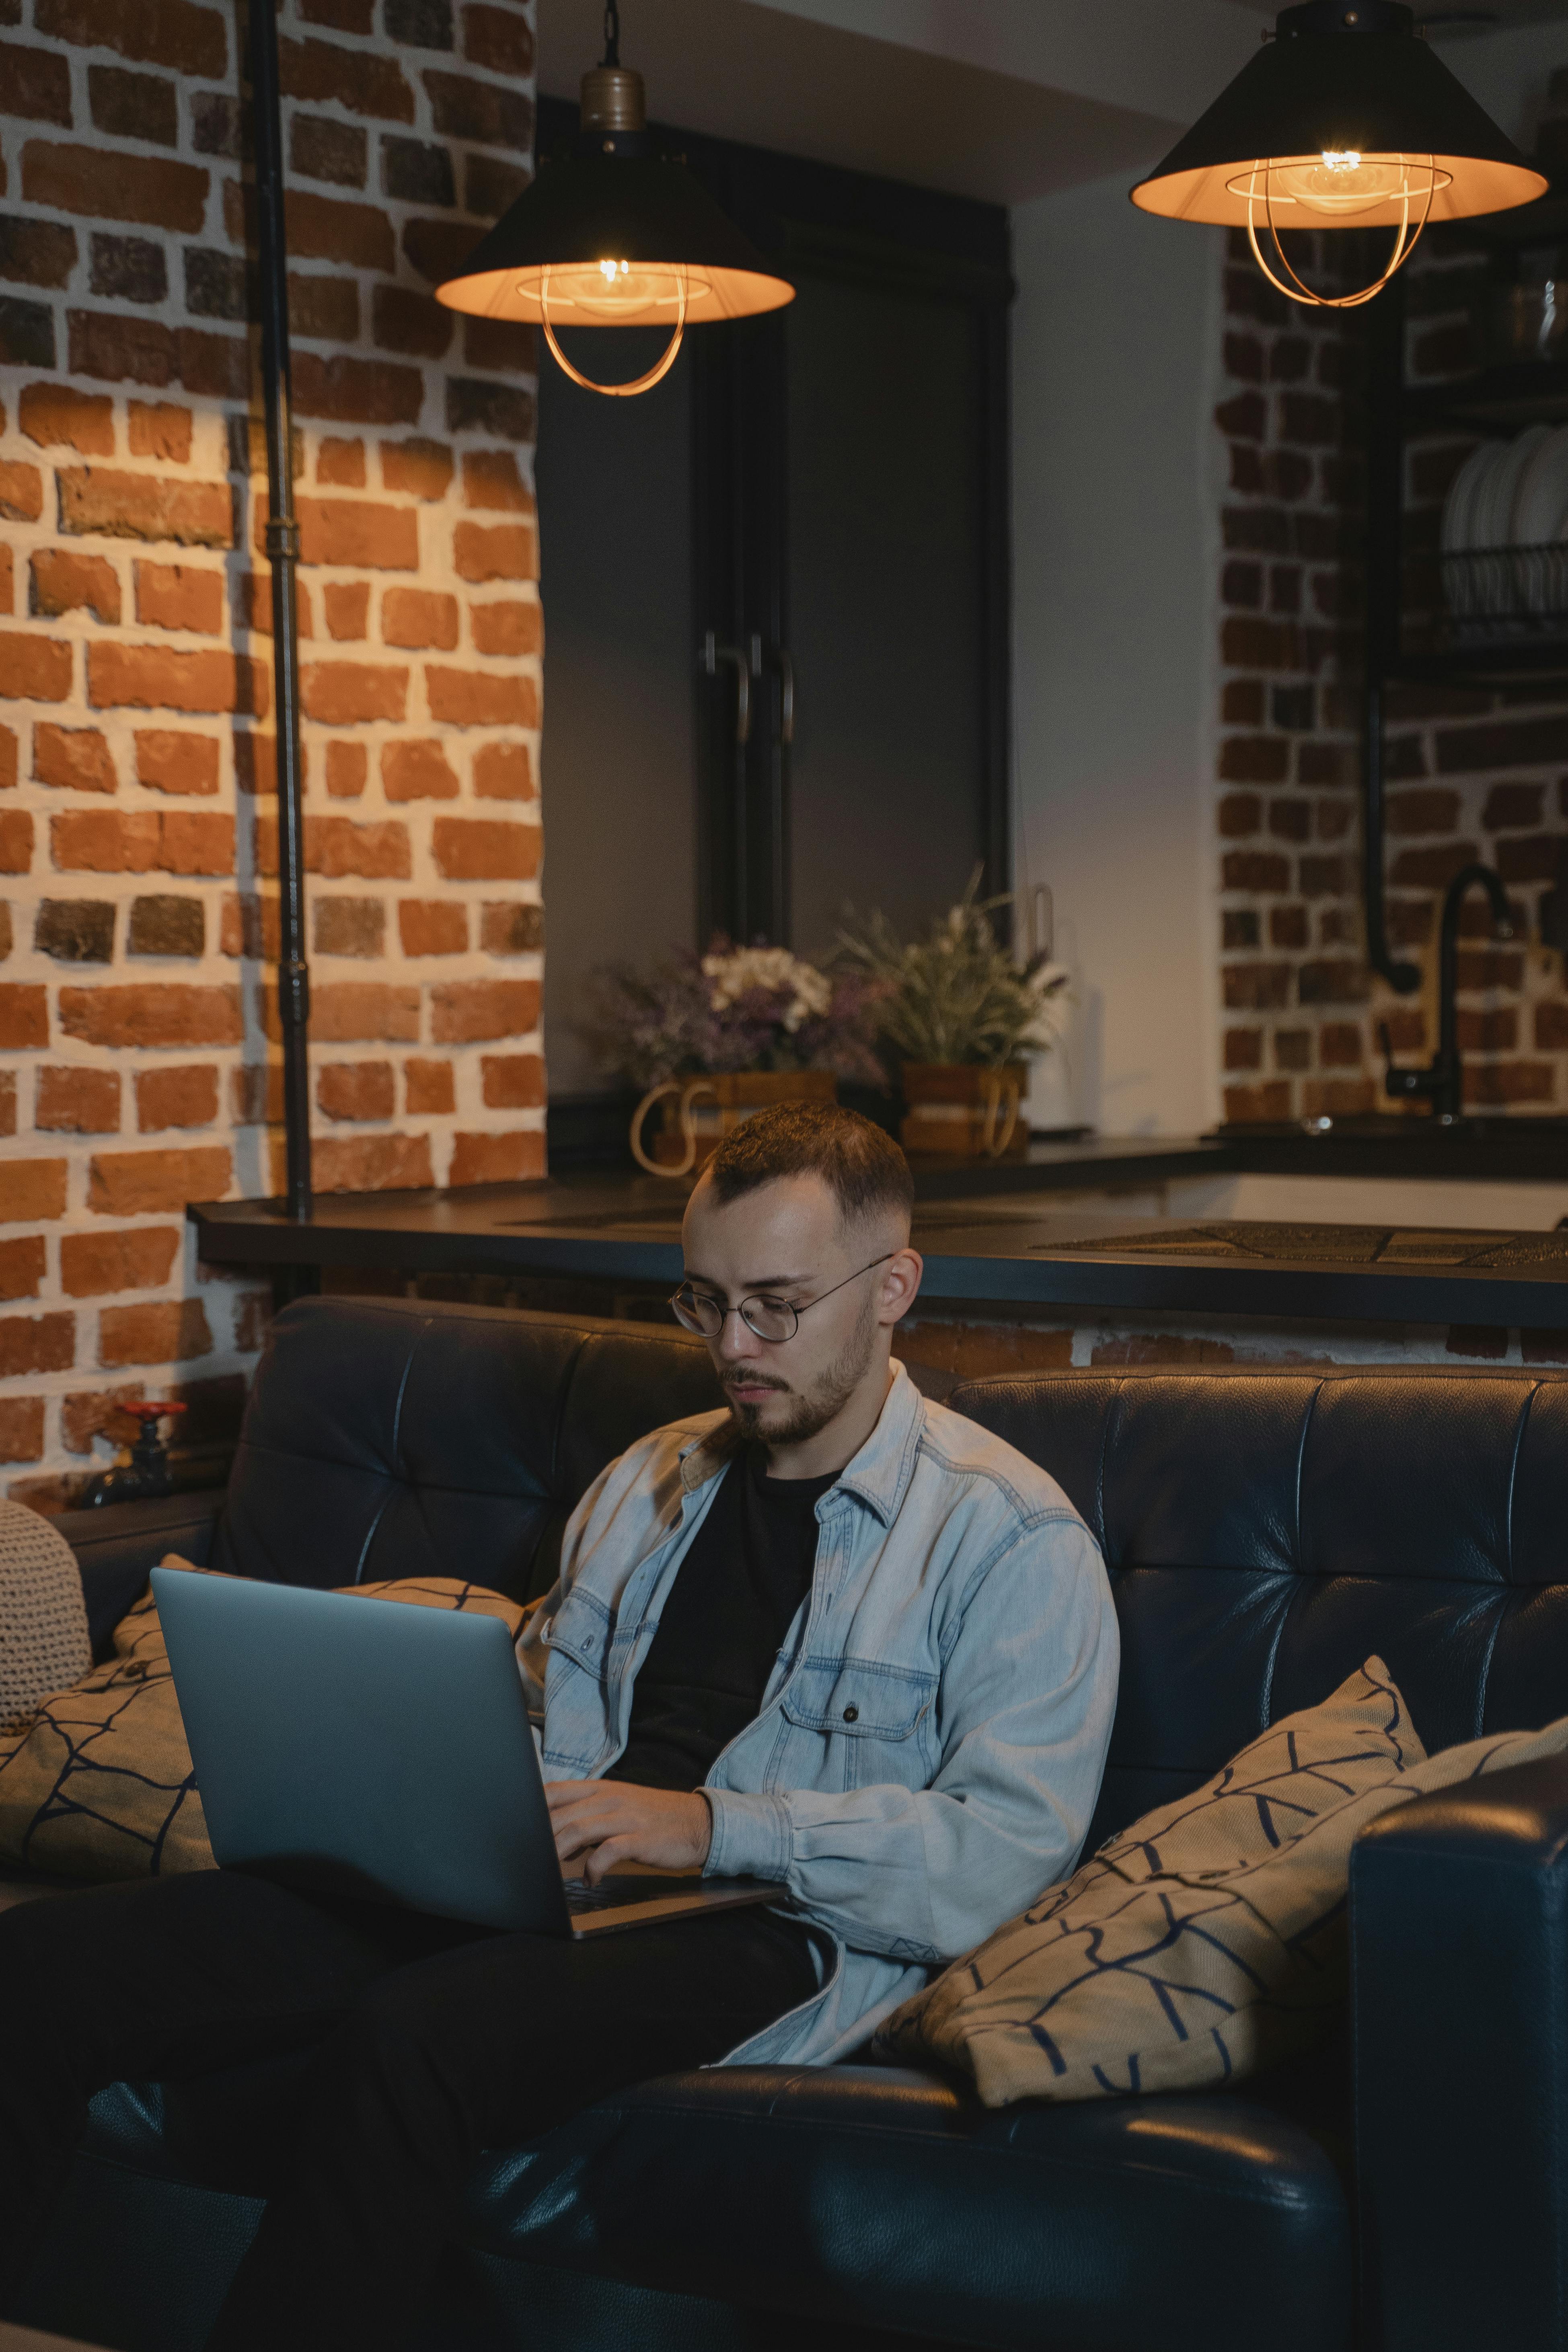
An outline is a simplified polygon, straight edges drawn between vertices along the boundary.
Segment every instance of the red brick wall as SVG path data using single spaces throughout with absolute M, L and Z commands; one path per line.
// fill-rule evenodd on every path
M 1359 579 L 1354 555 L 1363 488 L 1357 337 L 1333 315 L 1289 304 L 1262 280 L 1241 237 L 1233 239 L 1226 270 L 1225 389 L 1215 420 L 1229 446 L 1229 477 L 1223 527 L 1218 826 L 1225 1117 L 1233 1120 L 1277 1118 L 1363 1108 L 1372 1100 L 1357 866 Z
M 1226 272 L 1225 390 L 1215 420 L 1229 446 L 1230 489 L 1224 514 L 1221 721 L 1217 807 L 1226 1116 L 1265 1120 L 1387 1107 L 1378 1024 L 1386 1020 L 1398 1059 L 1426 1061 L 1436 1045 L 1436 932 L 1443 889 L 1461 866 L 1478 856 L 1499 867 L 1522 921 L 1520 940 L 1494 949 L 1485 898 L 1473 896 L 1463 919 L 1458 1023 L 1468 1103 L 1526 1112 L 1568 1109 L 1568 1003 L 1560 958 L 1539 946 L 1539 905 L 1568 824 L 1568 709 L 1528 685 L 1504 695 L 1400 685 L 1387 698 L 1387 922 L 1393 950 L 1422 968 L 1420 993 L 1400 998 L 1366 972 L 1360 886 L 1361 548 L 1364 509 L 1363 321 L 1289 306 L 1263 282 L 1237 238 Z M 1407 373 L 1414 382 L 1465 372 L 1473 364 L 1467 304 L 1479 273 L 1475 259 L 1428 247 L 1410 270 Z M 1411 445 L 1406 488 L 1407 609 L 1431 609 L 1440 593 L 1435 562 L 1442 498 L 1474 437 L 1448 434 Z
M 248 151 L 233 10 L 193 0 L 0 0 L 0 1460 L 16 1467 L 9 1492 L 57 1502 L 126 1429 L 116 1396 L 184 1393 L 197 1442 L 230 1426 L 261 1328 L 261 1294 L 196 1267 L 181 1213 L 188 1199 L 268 1192 L 281 1181 L 275 993 L 277 835 L 268 570 L 258 552 L 265 489 L 247 284 Z M 522 0 L 285 0 L 281 25 L 298 430 L 316 1181 L 323 1191 L 477 1182 L 542 1171 L 538 762 L 542 638 L 531 485 L 534 353 L 523 331 L 452 319 L 428 291 L 525 181 L 532 138 L 532 5 Z

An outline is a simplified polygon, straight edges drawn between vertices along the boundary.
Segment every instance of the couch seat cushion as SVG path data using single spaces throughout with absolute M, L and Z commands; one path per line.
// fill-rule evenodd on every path
M 485 2243 L 544 2264 L 587 2267 L 643 2284 L 701 2291 L 723 2301 L 1001 2347 L 1107 2352 L 1190 2345 L 1208 2352 L 1253 2352 L 1259 2310 L 1268 2311 L 1272 2352 L 1327 2352 L 1350 2342 L 1350 2225 L 1344 2189 L 1329 2154 L 1304 2128 L 1260 2103 L 1228 2096 L 986 2111 L 970 2095 L 931 2075 L 894 2068 L 719 2069 L 667 2078 L 601 2104 L 526 2151 L 491 2162 L 475 2204 Z
M 486 2158 L 474 2182 L 468 2237 L 483 2252 L 749 2306 L 1024 2352 L 1256 2351 L 1258 2312 L 1268 2311 L 1270 2352 L 1345 2352 L 1351 2327 L 1350 2220 L 1344 2189 L 1330 2153 L 1302 2124 L 1260 2099 L 1229 2095 L 986 2109 L 957 2085 L 911 2070 L 845 2066 L 823 2069 L 714 2068 L 662 2079 L 604 2102 L 533 2144 Z M 92 2152 L 205 2185 L 262 2192 L 261 2155 L 282 2145 L 264 2109 L 284 2120 L 298 2071 L 238 2070 L 164 2090 L 121 2085 L 94 2101 Z

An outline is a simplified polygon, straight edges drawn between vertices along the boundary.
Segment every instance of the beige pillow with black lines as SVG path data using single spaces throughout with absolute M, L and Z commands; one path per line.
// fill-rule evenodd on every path
M 1347 1878 L 1353 1839 L 1379 1813 L 1428 1791 L 1568 1748 L 1568 1717 L 1537 1733 L 1507 1734 L 1426 1756 L 1386 1667 L 1374 1656 L 1321 1705 L 1284 1719 L 1240 1752 L 1206 1787 L 1146 1815 L 890 2016 L 876 2038 L 882 2053 L 906 2063 L 937 2062 L 973 2076 L 983 2103 L 997 2107 L 1026 2097 L 1061 2100 L 1210 2087 L 1256 2072 L 1323 2033 L 1347 1992 Z

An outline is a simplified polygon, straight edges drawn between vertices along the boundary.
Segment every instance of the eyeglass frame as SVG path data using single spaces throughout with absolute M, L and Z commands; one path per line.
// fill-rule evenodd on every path
M 898 1250 L 886 1252 L 803 1306 L 781 1299 L 773 1303 L 788 1309 L 795 1318 L 795 1327 L 780 1339 L 758 1330 L 744 1310 L 765 1298 L 767 1294 L 755 1294 L 721 1310 L 721 1321 L 716 1329 L 709 1333 L 685 1320 L 678 1305 L 683 1292 L 692 1289 L 689 1280 L 685 1280 L 667 1302 L 677 1320 L 685 1328 L 708 1340 L 720 1339 L 731 1315 L 739 1315 L 748 1330 L 764 1345 L 787 1345 L 797 1334 L 801 1316 L 877 1266 L 900 1254 Z M 693 1298 L 700 1295 L 692 1290 Z

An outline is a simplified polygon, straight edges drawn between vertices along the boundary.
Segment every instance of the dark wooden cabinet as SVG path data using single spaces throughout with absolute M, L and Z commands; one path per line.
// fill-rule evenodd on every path
M 912 926 L 952 901 L 978 864 L 991 890 L 1007 887 L 1009 745 L 1008 218 L 1002 209 L 667 130 L 660 134 L 799 289 L 794 304 L 761 320 L 693 331 L 667 382 L 636 401 L 596 400 L 542 362 L 538 469 L 545 625 L 546 1021 L 554 1154 L 586 1147 L 604 1088 L 575 1032 L 592 966 L 725 933 L 820 951 L 847 902 Z M 646 341 L 603 332 L 576 339 L 577 362 L 607 381 L 647 365 Z M 574 110 L 547 100 L 541 108 L 541 152 L 574 128 Z
M 1415 993 L 1422 982 L 1419 965 L 1395 953 L 1386 930 L 1384 875 L 1385 721 L 1389 690 L 1405 685 L 1487 689 L 1518 700 L 1557 701 L 1568 694 L 1568 552 L 1556 545 L 1445 549 L 1442 526 L 1447 489 L 1468 444 L 1511 440 L 1531 425 L 1568 425 L 1568 365 L 1561 361 L 1498 362 L 1486 346 L 1486 320 L 1530 253 L 1563 257 L 1568 246 L 1568 196 L 1558 187 L 1531 205 L 1431 231 L 1420 254 L 1365 310 L 1368 491 L 1366 528 L 1363 851 L 1368 963 L 1400 994 Z M 1412 355 L 1428 370 L 1412 381 Z

